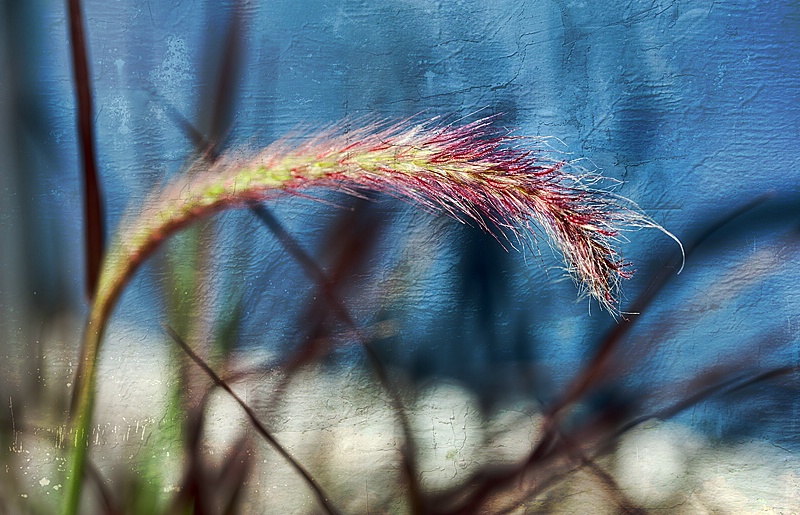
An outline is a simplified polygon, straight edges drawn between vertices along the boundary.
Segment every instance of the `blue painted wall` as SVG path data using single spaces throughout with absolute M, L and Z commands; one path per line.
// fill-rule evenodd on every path
M 800 311 L 797 226 L 800 221 L 800 5 L 792 1 L 679 2 L 468 1 L 293 1 L 248 2 L 244 40 L 244 73 L 230 138 L 230 148 L 257 148 L 300 126 L 315 127 L 362 115 L 475 117 L 498 114 L 497 124 L 515 128 L 519 135 L 540 136 L 557 151 L 620 184 L 617 189 L 686 243 L 735 210 L 769 193 L 767 201 L 726 225 L 689 257 L 684 272 L 671 280 L 625 338 L 607 395 L 624 400 L 665 387 L 666 399 L 683 391 L 672 387 L 717 364 L 753 371 L 800 364 Z M 363 229 L 380 228 L 362 266 L 351 273 L 347 299 L 362 325 L 391 320 L 395 335 L 379 344 L 383 358 L 418 378 L 452 375 L 494 400 L 513 394 L 537 395 L 544 403 L 558 394 L 616 322 L 587 301 L 576 302 L 576 288 L 558 272 L 559 261 L 543 243 L 539 253 L 506 253 L 490 236 L 384 197 L 367 204 L 332 195 L 329 202 L 356 207 Z M 4 3 L 3 137 L 3 176 L 11 186 L 2 195 L 4 334 L 19 334 L 19 313 L 85 312 L 82 296 L 81 200 L 65 12 L 61 2 Z M 99 158 L 111 232 L 127 209 L 168 176 L 178 173 L 193 146 L 169 112 L 174 109 L 204 128 L 227 12 L 218 2 L 85 1 L 96 106 Z M 243 292 L 245 317 L 239 347 L 286 350 L 304 336 L 305 297 L 315 293 L 297 265 L 249 214 L 221 216 L 216 273 L 210 283 Z M 704 404 L 684 416 L 697 427 L 719 436 L 753 433 L 797 444 L 799 403 L 793 390 L 797 375 L 735 401 Z M 332 257 L 325 237 L 350 211 L 300 199 L 285 199 L 272 206 L 283 223 L 325 264 Z M 676 244 L 656 230 L 628 233 L 624 251 L 636 265 L 637 275 L 624 286 L 623 311 L 641 294 L 676 253 Z M 159 290 L 164 271 L 155 265 L 143 269 L 116 315 L 152 329 L 154 344 L 161 344 Z M 644 410 L 658 408 L 658 399 L 643 398 Z

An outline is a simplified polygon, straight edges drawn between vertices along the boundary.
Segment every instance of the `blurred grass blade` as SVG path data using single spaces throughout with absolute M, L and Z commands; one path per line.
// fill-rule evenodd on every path
M 167 326 L 165 328 L 170 336 L 180 347 L 212 380 L 218 386 L 224 390 L 242 407 L 256 430 L 302 477 L 314 492 L 319 503 L 326 513 L 334 514 L 339 512 L 330 504 L 327 496 L 313 476 L 285 450 L 260 421 L 253 410 L 235 393 L 228 383 L 219 377 L 189 346 L 171 327 Z
M 197 115 L 206 136 L 203 143 L 198 149 L 208 160 L 215 161 L 224 147 L 231 128 L 242 75 L 242 64 L 247 26 L 245 22 L 245 3 L 240 0 L 233 3 L 222 37 L 209 37 L 205 51 L 206 75 L 204 83 L 213 85 L 213 89 L 199 95 L 200 101 Z M 210 27 L 219 24 L 219 19 L 209 20 Z
M 591 361 L 573 381 L 560 399 L 551 405 L 547 412 L 547 418 L 555 417 L 564 409 L 578 400 L 597 382 L 605 379 L 608 366 L 616 348 L 635 323 L 655 299 L 660 291 L 677 275 L 673 272 L 704 243 L 716 233 L 742 216 L 763 204 L 769 199 L 771 195 L 763 195 L 726 214 L 692 238 L 683 247 L 680 254 L 673 255 L 669 263 L 658 271 L 650 282 L 650 286 L 636 298 L 632 305 L 633 316 L 624 317 L 605 337 Z
M 414 512 L 420 512 L 424 506 L 423 494 L 418 479 L 418 471 L 415 456 L 416 450 L 408 414 L 400 395 L 392 384 L 386 369 L 368 337 L 356 322 L 344 302 L 337 293 L 335 287 L 341 273 L 334 273 L 332 277 L 325 273 L 321 266 L 311 257 L 265 205 L 253 204 L 250 209 L 278 239 L 284 248 L 301 266 L 308 277 L 316 283 L 321 301 L 328 303 L 334 313 L 354 334 L 363 348 L 381 385 L 389 395 L 402 430 L 404 441 L 401 451 L 403 472 L 407 482 L 410 501 Z M 290 367 L 296 368 L 304 364 L 309 357 L 315 357 L 317 353 L 307 348 L 300 351 L 297 358 L 290 361 Z M 359 232 L 361 243 L 375 239 L 366 235 L 373 231 Z M 340 270 L 348 265 L 339 262 L 334 270 Z M 309 341 L 308 346 L 316 345 L 318 338 L 313 338 Z M 340 257 L 343 261 L 348 261 L 347 252 Z M 358 253 L 351 244 L 348 249 L 352 253 Z M 333 231 L 338 238 L 341 231 Z

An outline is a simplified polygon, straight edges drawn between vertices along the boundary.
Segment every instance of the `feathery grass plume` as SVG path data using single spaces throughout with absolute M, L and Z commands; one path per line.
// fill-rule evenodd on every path
M 543 154 L 511 145 L 524 139 L 508 135 L 491 127 L 491 119 L 484 119 L 462 126 L 438 126 L 434 122 L 385 124 L 373 123 L 346 133 L 338 125 L 294 146 L 290 137 L 270 145 L 254 157 L 223 156 L 211 168 L 198 161 L 191 172 L 154 193 L 136 219 L 128 219 L 107 259 L 101 280 L 99 308 L 118 293 L 122 283 L 162 240 L 186 224 L 218 211 L 246 206 L 275 196 L 279 191 L 300 194 L 309 187 L 331 188 L 357 195 L 372 190 L 407 199 L 431 211 L 443 211 L 455 218 L 474 222 L 484 230 L 509 240 L 509 234 L 519 241 L 530 241 L 536 226 L 544 230 L 554 247 L 563 254 L 566 269 L 580 287 L 609 311 L 616 312 L 616 295 L 620 280 L 631 276 L 630 266 L 619 255 L 614 245 L 622 230 L 637 227 L 660 227 L 641 213 L 634 204 L 610 192 L 592 187 L 599 178 L 590 174 L 574 175 L 566 172 L 567 162 L 548 159 Z
M 199 159 L 187 173 L 153 193 L 139 213 L 124 221 L 106 257 L 87 329 L 76 387 L 74 424 L 76 449 L 70 482 L 79 482 L 90 420 L 96 360 L 102 335 L 113 307 L 134 272 L 162 241 L 182 227 L 201 218 L 226 209 L 241 208 L 273 197 L 282 192 L 301 194 L 310 187 L 328 187 L 356 195 L 371 191 L 382 192 L 412 201 L 432 211 L 442 211 L 460 220 L 471 221 L 500 239 L 532 242 L 536 225 L 548 235 L 553 246 L 563 254 L 566 269 L 580 287 L 613 314 L 617 314 L 616 294 L 620 280 L 631 275 L 629 264 L 621 258 L 613 245 L 623 229 L 634 227 L 660 227 L 639 211 L 635 205 L 608 191 L 595 188 L 597 176 L 567 174 L 565 162 L 545 158 L 543 154 L 515 146 L 523 140 L 491 127 L 491 117 L 461 126 L 441 125 L 436 122 L 364 123 L 364 127 L 346 132 L 340 124 L 296 144 L 292 138 L 281 139 L 251 158 L 227 154 L 211 164 Z

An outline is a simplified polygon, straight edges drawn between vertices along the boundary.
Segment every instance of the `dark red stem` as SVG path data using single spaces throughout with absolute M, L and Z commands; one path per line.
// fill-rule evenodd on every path
M 94 299 L 98 281 L 104 247 L 104 216 L 97 170 L 95 147 L 95 135 L 93 115 L 93 101 L 91 92 L 86 43 L 81 4 L 80 0 L 67 0 L 69 14 L 72 57 L 77 99 L 77 117 L 79 138 L 82 156 L 85 193 L 85 231 L 86 253 L 86 293 L 90 301 Z

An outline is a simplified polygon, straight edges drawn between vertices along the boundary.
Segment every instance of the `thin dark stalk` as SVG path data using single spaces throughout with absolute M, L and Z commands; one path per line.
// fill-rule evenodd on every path
M 322 488 L 309 472 L 288 453 L 259 420 L 254 411 L 234 392 L 232 388 L 207 365 L 171 327 L 165 325 L 166 330 L 170 336 L 180 347 L 212 380 L 218 386 L 224 390 L 242 407 L 256 430 L 302 477 L 314 492 L 318 501 L 326 513 L 333 514 L 340 513 L 331 504 Z
M 417 480 L 417 471 L 415 462 L 412 432 L 405 408 L 399 394 L 392 385 L 387 372 L 365 333 L 360 328 L 341 299 L 337 295 L 332 282 L 322 268 L 302 247 L 299 243 L 281 224 L 268 208 L 260 204 L 253 204 L 250 209 L 278 239 L 283 246 L 301 266 L 306 274 L 313 280 L 340 320 L 349 327 L 363 348 L 380 383 L 389 395 L 401 426 L 406 447 L 401 451 L 403 470 L 409 483 L 409 494 L 414 514 L 424 512 L 424 503 L 420 486 Z
M 755 376 L 730 389 L 727 393 L 732 393 L 745 388 L 752 386 L 761 382 L 793 373 L 797 373 L 800 367 L 796 366 L 787 366 L 770 370 Z
M 771 379 L 798 372 L 798 366 L 787 366 L 770 370 L 747 378 L 737 377 L 724 381 L 706 388 L 654 413 L 639 417 L 625 424 L 616 432 L 615 437 L 619 436 L 639 425 L 651 419 L 658 419 L 665 420 L 675 416 L 692 406 L 704 400 L 717 394 L 721 395 L 733 393 L 740 390 Z
M 598 351 L 592 360 L 575 380 L 565 395 L 548 410 L 547 417 L 554 417 L 563 409 L 576 401 L 594 384 L 603 377 L 612 356 L 624 335 L 628 333 L 634 324 L 653 301 L 657 295 L 675 276 L 674 271 L 679 265 L 681 255 L 675 254 L 667 266 L 662 267 L 652 280 L 650 286 L 633 302 L 632 311 L 637 315 L 630 315 L 619 322 L 603 341 Z M 683 260 L 687 260 L 695 250 L 715 233 L 742 215 L 752 210 L 765 202 L 770 197 L 766 195 L 757 198 L 721 218 L 684 246 Z
M 207 155 L 213 160 L 218 158 L 220 149 L 224 146 L 226 135 L 230 127 L 230 121 L 234 103 L 240 85 L 243 35 L 246 31 L 243 15 L 243 2 L 239 1 L 232 10 L 231 19 L 226 30 L 225 39 L 217 81 L 215 98 L 209 131 L 209 138 L 210 144 L 206 146 Z
M 104 223 L 104 212 L 96 162 L 94 116 L 93 101 L 91 92 L 86 39 L 84 30 L 82 9 L 80 0 L 67 0 L 69 17 L 72 59 L 76 90 L 78 111 L 77 116 L 78 130 L 83 166 L 84 189 L 86 263 L 86 293 L 88 300 L 93 301 L 97 288 L 105 244 Z
M 567 452 L 574 461 L 579 463 L 579 467 L 586 467 L 596 477 L 605 484 L 617 505 L 623 513 L 632 515 L 644 513 L 644 510 L 636 505 L 622 490 L 617 482 L 612 475 L 596 463 L 595 459 L 587 455 L 579 445 L 559 427 L 557 428 L 558 436 L 563 442 Z
M 699 246 L 719 230 L 740 216 L 752 210 L 766 201 L 770 197 L 762 196 L 731 212 L 714 223 L 684 247 L 683 255 L 674 255 L 669 264 L 661 268 L 652 281 L 650 287 L 641 294 L 633 303 L 633 310 L 637 315 L 624 318 L 616 325 L 605 339 L 591 361 L 575 379 L 561 399 L 553 404 L 546 414 L 545 433 L 557 427 L 557 419 L 561 412 L 576 401 L 594 385 L 603 380 L 609 364 L 624 335 L 628 333 L 640 316 L 653 301 L 657 295 L 675 276 L 673 272 L 679 265 L 680 259 L 687 260 Z M 532 455 L 538 457 L 543 449 L 537 446 Z
M 742 374 L 715 383 L 680 399 L 668 406 L 656 411 L 636 418 L 622 425 L 606 436 L 598 439 L 597 443 L 582 451 L 588 460 L 594 460 L 606 452 L 622 435 L 645 422 L 653 419 L 668 420 L 689 408 L 715 396 L 727 395 L 765 381 L 798 372 L 798 366 L 786 366 L 750 376 Z M 527 466 L 517 471 L 516 475 L 512 473 L 495 478 L 490 482 L 486 482 L 480 494 L 471 497 L 457 513 L 469 513 L 486 502 L 492 494 L 496 494 L 503 486 L 511 485 L 512 479 L 522 479 L 522 474 L 531 471 Z M 564 473 L 538 479 L 533 487 L 526 492 L 526 499 L 533 498 L 565 477 L 586 466 L 588 462 L 582 462 Z M 590 424 L 568 440 L 564 438 L 560 447 L 547 455 L 544 460 L 551 459 L 560 452 L 571 452 L 563 447 L 587 440 L 598 433 L 598 429 Z M 712 371 L 700 376 L 716 375 L 716 371 Z M 516 505 L 501 513 L 512 511 Z M 535 465 L 542 464 L 540 459 Z
M 505 484 L 516 480 L 553 452 L 559 429 L 558 423 L 563 411 L 580 399 L 591 387 L 603 381 L 612 358 L 619 344 L 645 310 L 651 304 L 658 294 L 675 276 L 674 271 L 679 268 L 681 260 L 687 260 L 693 252 L 718 231 L 740 217 L 766 202 L 772 196 L 768 194 L 759 197 L 722 217 L 685 245 L 683 255 L 676 254 L 654 277 L 650 286 L 633 302 L 632 311 L 638 315 L 623 317 L 602 342 L 597 352 L 589 363 L 576 377 L 567 389 L 565 394 L 546 411 L 541 438 L 529 456 L 524 465 L 484 479 L 482 483 L 455 512 L 469 511 L 470 507 L 481 504 L 495 490 Z M 692 404 L 724 387 L 724 384 L 709 392 L 705 391 L 689 398 L 660 414 L 666 416 L 673 416 Z M 639 418 L 619 433 L 621 434 L 654 415 Z

